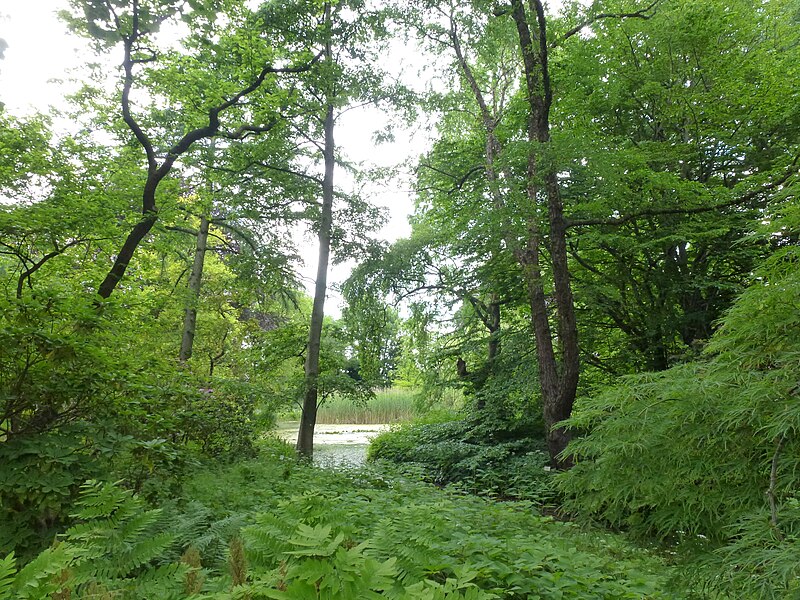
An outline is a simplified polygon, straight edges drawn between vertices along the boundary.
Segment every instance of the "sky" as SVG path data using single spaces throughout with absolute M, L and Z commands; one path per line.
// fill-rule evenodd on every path
M 0 62 L 0 101 L 10 113 L 17 115 L 29 114 L 37 110 L 46 111 L 49 106 L 62 104 L 64 96 L 75 86 L 70 81 L 70 71 L 95 56 L 84 41 L 68 33 L 65 25 L 57 19 L 57 11 L 67 7 L 67 0 L 0 0 L 0 36 L 8 45 Z M 429 142 L 425 133 L 411 130 L 398 130 L 395 143 L 376 146 L 372 140 L 373 133 L 385 126 L 386 118 L 380 111 L 373 109 L 352 110 L 341 117 L 336 130 L 337 143 L 349 159 L 370 166 L 388 167 L 410 158 L 415 159 Z M 369 191 L 374 203 L 381 206 L 389 222 L 379 233 L 379 237 L 392 241 L 411 233 L 407 217 L 414 208 L 407 177 L 388 186 L 373 186 Z M 316 240 L 309 238 L 300 242 L 304 264 L 300 272 L 307 289 L 311 292 L 316 271 Z M 352 262 L 331 268 L 329 283 L 341 283 L 350 272 Z M 341 309 L 341 299 L 333 288 L 329 293 L 326 312 L 338 316 Z

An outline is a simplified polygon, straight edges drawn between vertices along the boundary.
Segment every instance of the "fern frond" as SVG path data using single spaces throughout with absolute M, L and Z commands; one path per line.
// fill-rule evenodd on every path
M 16 600 L 39 600 L 56 591 L 62 585 L 55 582 L 55 576 L 77 562 L 78 554 L 76 549 L 66 544 L 62 543 L 46 549 L 18 572 L 11 586 L 12 596 Z
M 0 561 L 0 600 L 11 599 L 11 589 L 16 571 L 16 560 L 13 552 Z

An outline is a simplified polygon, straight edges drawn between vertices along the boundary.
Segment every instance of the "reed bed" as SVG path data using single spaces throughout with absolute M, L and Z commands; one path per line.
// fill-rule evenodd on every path
M 415 390 L 404 388 L 392 388 L 376 391 L 376 398 L 365 405 L 356 405 L 352 401 L 337 397 L 327 400 L 319 410 L 317 416 L 317 423 L 324 424 L 388 424 L 412 420 L 417 414 L 415 406 Z

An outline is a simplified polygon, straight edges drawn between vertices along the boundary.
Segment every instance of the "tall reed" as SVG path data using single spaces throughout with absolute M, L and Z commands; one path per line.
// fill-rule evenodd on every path
M 412 420 L 416 416 L 414 397 L 415 391 L 411 389 L 396 388 L 377 390 L 375 399 L 364 405 L 357 405 L 346 399 L 338 397 L 331 398 L 324 403 L 317 414 L 317 423 L 324 424 L 376 424 L 393 423 Z

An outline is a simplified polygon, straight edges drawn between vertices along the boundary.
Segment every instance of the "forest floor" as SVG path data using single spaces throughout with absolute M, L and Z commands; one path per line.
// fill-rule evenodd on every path
M 334 598 L 374 597 L 358 585 L 393 591 L 388 598 L 506 598 L 601 599 L 605 598 L 674 599 L 691 597 L 683 593 L 668 591 L 679 578 L 658 553 L 631 543 L 622 536 L 562 522 L 540 515 L 529 502 L 502 502 L 424 483 L 416 476 L 384 464 L 353 467 L 341 462 L 334 469 L 303 465 L 276 446 L 273 455 L 198 474 L 184 490 L 190 512 L 203 514 L 209 531 L 224 538 L 226 528 L 237 528 L 250 558 L 251 581 L 270 582 L 287 593 L 280 598 L 305 598 L 302 578 L 318 578 L 321 571 L 348 583 Z M 220 586 L 225 587 L 225 546 L 209 541 L 206 533 L 204 562 Z M 381 581 L 373 577 L 378 570 L 386 575 Z

